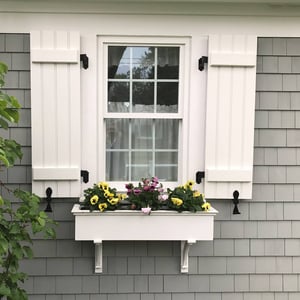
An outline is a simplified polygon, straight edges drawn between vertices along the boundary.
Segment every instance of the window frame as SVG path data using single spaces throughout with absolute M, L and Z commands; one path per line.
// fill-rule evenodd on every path
M 105 119 L 110 119 L 122 117 L 122 118 L 155 119 L 164 118 L 177 119 L 182 120 L 179 122 L 178 155 L 178 181 L 174 182 L 167 181 L 163 182 L 164 187 L 168 187 L 173 188 L 187 179 L 187 174 L 188 168 L 187 164 L 188 160 L 188 138 L 189 134 L 188 130 L 189 126 L 188 116 L 189 106 L 189 84 L 190 62 L 190 37 L 150 36 L 98 36 L 97 46 L 98 56 L 98 93 L 97 97 L 98 109 L 97 121 L 98 127 L 98 153 L 99 157 L 97 165 L 99 177 L 105 179 L 106 161 L 105 136 L 106 138 L 105 125 Z M 107 102 L 105 101 L 107 93 L 107 52 L 108 46 L 116 46 L 114 45 L 143 46 L 152 46 L 156 47 L 163 46 L 177 46 L 180 48 L 179 71 L 178 104 L 178 113 L 153 113 L 150 118 L 148 113 L 112 113 L 107 111 Z M 110 184 L 119 190 L 125 190 L 125 182 L 111 181 Z M 134 185 L 138 183 L 133 181 Z

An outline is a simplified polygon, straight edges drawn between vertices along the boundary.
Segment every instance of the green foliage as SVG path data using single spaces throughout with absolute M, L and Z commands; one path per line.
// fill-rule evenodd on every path
M 210 204 L 204 200 L 204 195 L 199 192 L 200 191 L 193 190 L 193 186 L 194 182 L 189 180 L 184 186 L 177 187 L 173 190 L 168 189 L 168 193 L 169 195 L 167 203 L 169 208 L 173 210 L 177 210 L 179 212 L 185 211 L 189 211 L 194 212 L 204 210 L 209 210 Z
M 53 228 L 54 223 L 47 215 L 47 214 L 39 209 L 40 199 L 36 195 L 21 190 L 9 191 L 1 181 L 2 190 L 4 188 L 21 201 L 16 206 L 12 206 L 11 202 L 0 195 L 0 299 L 4 297 L 9 300 L 24 300 L 28 299 L 26 291 L 20 286 L 25 280 L 27 275 L 19 270 L 19 261 L 22 259 L 29 259 L 33 257 L 32 244 L 32 236 L 38 233 L 42 233 L 44 237 L 51 238 L 55 238 L 55 232 Z M 1 90 L 4 85 L 4 78 L 7 71 L 7 66 L 0 62 L 0 128 L 7 129 L 10 122 L 17 123 L 19 119 L 19 114 L 18 110 L 20 106 L 16 98 L 8 95 Z M 10 167 L 14 165 L 16 159 L 22 159 L 21 147 L 16 141 L 7 139 L 0 137 L 0 167 Z
M 127 193 L 128 197 L 126 200 L 131 204 L 131 209 L 138 209 L 150 207 L 153 210 L 161 209 L 164 204 L 163 193 L 163 188 L 161 183 L 159 183 L 157 176 L 150 178 L 142 178 L 141 183 L 140 181 L 136 187 L 131 183 L 126 184 Z
M 96 210 L 104 211 L 107 210 L 114 210 L 118 208 L 119 207 L 119 203 L 122 198 L 122 195 L 117 195 L 116 189 L 114 188 L 110 188 L 108 184 L 105 182 L 99 182 L 98 184 L 94 184 L 92 188 L 89 188 L 84 191 L 84 195 L 85 199 L 84 198 L 83 206 L 91 211 Z
M 18 101 L 14 96 L 10 96 L 2 91 L 1 89 L 3 88 L 4 84 L 4 77 L 8 70 L 6 65 L 0 62 L 0 128 L 3 127 L 1 128 L 7 129 L 10 122 L 17 123 L 19 120 L 19 114 L 18 110 L 20 107 L 20 105 Z

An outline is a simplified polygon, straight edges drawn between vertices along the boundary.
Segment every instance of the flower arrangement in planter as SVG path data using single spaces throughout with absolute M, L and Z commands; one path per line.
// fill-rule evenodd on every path
M 127 190 L 127 196 L 126 200 L 130 203 L 130 209 L 135 210 L 142 210 L 142 212 L 146 214 L 150 214 L 151 210 L 157 210 L 161 209 L 165 201 L 168 197 L 164 194 L 164 190 L 162 185 L 159 181 L 157 177 L 152 177 L 151 179 L 147 178 L 142 178 L 141 183 L 140 181 L 136 187 L 131 183 L 126 184 L 125 186 Z
M 98 184 L 94 184 L 92 188 L 89 188 L 84 191 L 84 196 L 85 198 L 82 204 L 82 208 L 87 209 L 91 211 L 95 210 L 99 210 L 102 212 L 106 210 L 115 210 L 119 207 L 120 201 L 124 198 L 124 194 L 117 194 L 117 192 L 115 188 L 113 188 L 109 187 L 108 183 L 104 182 L 99 182 Z
M 192 212 L 203 211 L 208 211 L 211 206 L 205 199 L 203 194 L 198 191 L 193 189 L 194 183 L 193 181 L 189 181 L 183 186 L 178 186 L 173 190 L 168 188 L 166 192 L 156 176 L 149 178 L 142 178 L 136 187 L 131 183 L 126 183 L 127 194 L 118 193 L 116 189 L 109 187 L 108 183 L 104 182 L 100 182 L 92 187 L 85 190 L 84 193 L 84 200 L 80 207 L 83 209 L 88 209 L 91 211 L 98 210 L 101 212 L 108 210 L 112 211 L 118 209 L 141 210 L 144 214 L 149 215 L 151 211 L 162 210 L 174 210 L 179 212 L 188 211 Z
M 74 204 L 72 212 L 75 217 L 75 239 L 83 241 L 92 240 L 95 245 L 95 273 L 101 273 L 103 269 L 103 241 L 180 241 L 181 245 L 181 273 L 188 273 L 188 262 L 190 246 L 198 241 L 213 239 L 214 217 L 218 212 L 204 199 L 204 195 L 193 189 L 193 182 L 189 181 L 183 186 L 165 190 L 156 177 L 142 179 L 136 186 L 131 183 L 126 184 L 127 195 L 117 193 L 116 189 L 112 188 L 105 182 L 101 182 L 84 191 L 85 198 L 83 203 L 79 204 Z M 144 215 L 150 215 L 151 212 L 151 217 L 144 217 Z
M 177 186 L 174 190 L 168 189 L 168 199 L 167 203 L 169 208 L 173 210 L 177 210 L 179 212 L 185 211 L 189 211 L 194 212 L 203 210 L 208 211 L 211 207 L 209 203 L 204 199 L 204 195 L 198 191 L 193 189 L 194 181 L 189 181 L 183 186 Z

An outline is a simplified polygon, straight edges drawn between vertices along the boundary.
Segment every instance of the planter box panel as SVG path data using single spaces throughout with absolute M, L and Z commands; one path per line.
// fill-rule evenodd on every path
M 102 241 L 126 241 L 130 240 L 135 241 L 164 241 L 168 240 L 177 241 L 181 241 L 181 272 L 188 273 L 188 254 L 190 246 L 197 241 L 206 240 L 213 240 L 214 224 L 214 217 L 218 212 L 212 208 L 207 212 L 198 212 L 194 213 L 186 212 L 179 213 L 175 211 L 165 211 L 161 210 L 151 212 L 151 215 L 145 215 L 139 211 L 122 210 L 101 212 L 97 211 L 80 210 L 79 204 L 75 204 L 72 210 L 72 212 L 75 217 L 75 240 L 90 240 L 94 241 L 96 251 L 95 256 L 96 272 L 102 272 Z

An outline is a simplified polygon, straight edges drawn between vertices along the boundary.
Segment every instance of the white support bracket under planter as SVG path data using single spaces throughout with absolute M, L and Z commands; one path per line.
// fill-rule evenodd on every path
M 189 252 L 191 245 L 195 244 L 196 242 L 196 240 L 189 240 L 187 241 L 181 241 L 181 273 L 188 273 L 188 268 L 189 256 Z
M 94 241 L 95 247 L 95 273 L 102 273 L 103 271 L 103 245 L 102 240 L 96 240 Z
M 181 273 L 188 273 L 189 255 L 190 247 L 198 241 L 207 240 L 213 240 L 214 216 L 219 212 L 213 208 L 206 212 L 203 211 L 194 213 L 188 212 L 179 213 L 175 211 L 168 211 L 160 210 L 151 212 L 151 215 L 145 215 L 139 211 L 120 210 L 101 212 L 98 211 L 80 210 L 80 204 L 75 204 L 72 210 L 72 212 L 75 217 L 75 240 L 92 240 L 95 245 L 95 273 L 103 273 L 103 241 L 181 241 Z

